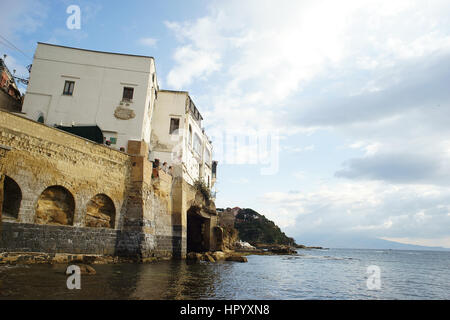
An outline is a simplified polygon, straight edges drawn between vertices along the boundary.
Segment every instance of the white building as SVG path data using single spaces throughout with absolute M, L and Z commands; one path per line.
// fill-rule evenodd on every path
M 180 165 L 178 175 L 182 174 L 183 178 L 190 184 L 199 179 L 204 181 L 208 187 L 212 187 L 215 180 L 215 175 L 213 175 L 212 145 L 202 127 L 202 117 L 188 93 L 184 91 L 176 91 L 160 90 L 158 94 L 152 122 L 151 147 L 150 145 L 152 160 L 159 159 L 161 163 L 166 162 L 170 165 Z
M 74 126 L 98 126 L 103 133 L 104 139 L 111 142 L 111 147 L 118 149 L 122 148 L 127 149 L 128 140 L 134 140 L 150 142 L 152 112 L 158 86 L 154 59 L 150 57 L 94 51 L 60 46 L 42 43 L 38 43 L 34 58 L 28 86 L 22 110 L 31 119 L 42 122 L 50 126 L 58 125 L 67 127 Z
M 72 132 L 81 128 L 99 128 L 101 143 L 109 141 L 112 148 L 127 151 L 128 140 L 144 141 L 150 144 L 150 160 L 159 159 L 161 164 L 165 162 L 174 168 L 174 175 L 183 177 L 188 183 L 193 184 L 195 180 L 202 179 L 211 188 L 214 184 L 216 163 L 212 161 L 212 146 L 201 125 L 202 118 L 187 92 L 159 90 L 156 73 L 155 62 L 152 57 L 104 52 L 67 47 L 42 43 L 38 43 L 34 58 L 28 86 L 22 110 L 28 118 Z

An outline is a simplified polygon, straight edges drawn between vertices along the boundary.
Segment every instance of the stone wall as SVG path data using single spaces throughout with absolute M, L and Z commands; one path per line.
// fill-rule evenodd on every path
M 8 147 L 9 151 L 0 148 L 0 177 L 9 177 L 19 186 L 21 200 L 16 219 L 3 220 L 3 229 L 0 241 L 0 251 L 6 251 L 93 254 L 101 254 L 136 257 L 142 260 L 157 257 L 173 257 L 174 251 L 179 255 L 182 240 L 180 234 L 174 234 L 172 210 L 172 179 L 169 175 L 152 185 L 152 163 L 147 159 L 148 147 L 144 142 L 130 141 L 129 154 L 123 153 L 70 134 L 21 117 L 7 112 L 0 111 L 0 144 Z M 0 192 L 4 190 L 1 182 Z M 10 191 L 6 190 L 5 199 Z

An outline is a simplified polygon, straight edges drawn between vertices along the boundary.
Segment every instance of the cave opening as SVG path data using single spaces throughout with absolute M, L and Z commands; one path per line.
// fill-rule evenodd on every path
M 209 226 L 209 219 L 205 218 L 198 214 L 194 207 L 188 210 L 187 217 L 187 252 L 204 252 L 208 251 L 208 240 L 207 233 Z

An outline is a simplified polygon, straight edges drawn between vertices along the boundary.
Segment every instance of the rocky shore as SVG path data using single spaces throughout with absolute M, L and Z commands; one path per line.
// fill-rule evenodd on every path
M 114 256 L 98 255 L 73 254 L 55 253 L 15 252 L 6 252 L 4 253 L 0 253 L 0 265 L 13 264 L 23 264 L 27 265 L 34 264 L 86 264 L 84 265 L 100 264 L 135 263 L 143 263 L 157 261 L 157 258 L 151 258 L 139 261 L 135 259 L 118 257 Z

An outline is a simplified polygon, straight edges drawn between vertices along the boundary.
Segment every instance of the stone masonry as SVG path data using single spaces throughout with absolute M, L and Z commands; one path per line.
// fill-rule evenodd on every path
M 190 185 L 160 171 L 159 177 L 152 179 L 152 163 L 148 159 L 148 145 L 140 141 L 129 141 L 127 154 L 4 111 L 0 111 L 0 252 L 29 252 L 107 255 L 132 258 L 142 262 L 156 258 L 186 258 L 186 240 L 187 212 L 197 194 Z M 214 247 L 213 230 L 217 220 L 214 214 L 210 214 L 207 233 L 210 249 Z

